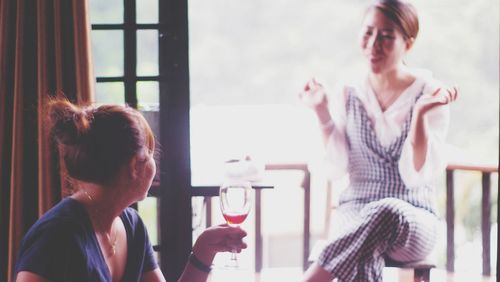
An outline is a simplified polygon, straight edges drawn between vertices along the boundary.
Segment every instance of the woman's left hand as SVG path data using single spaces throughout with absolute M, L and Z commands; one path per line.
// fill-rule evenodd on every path
M 428 148 L 427 149 L 428 137 L 427 130 L 425 130 L 426 124 L 424 120 L 425 115 L 431 110 L 448 104 L 455 101 L 457 99 L 458 91 L 456 87 L 443 90 L 439 88 L 432 93 L 432 95 L 422 97 L 417 103 L 414 110 L 415 120 L 412 124 L 414 134 L 411 140 L 414 150 L 414 155 L 413 159 L 415 170 L 419 172 L 425 162 Z
M 440 106 L 446 105 L 455 101 L 458 95 L 458 91 L 456 87 L 448 88 L 444 89 L 440 88 L 436 89 L 430 96 L 425 96 L 420 99 L 416 106 L 416 112 L 421 116 L 433 109 Z

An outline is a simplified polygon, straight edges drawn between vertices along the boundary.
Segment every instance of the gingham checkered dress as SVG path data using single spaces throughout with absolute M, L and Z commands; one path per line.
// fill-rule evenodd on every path
M 401 136 L 388 146 L 382 146 L 378 140 L 362 102 L 348 89 L 346 100 L 346 135 L 349 153 L 349 164 L 350 186 L 341 194 L 338 207 L 333 214 L 336 219 L 333 227 L 336 231 L 328 245 L 323 249 L 318 260 L 319 264 L 341 281 L 381 281 L 385 257 L 400 261 L 411 261 L 423 258 L 432 250 L 436 239 L 437 218 L 435 214 L 434 193 L 432 187 L 407 187 L 400 176 L 398 164 L 404 142 L 408 135 L 411 119 L 411 111 L 402 129 Z

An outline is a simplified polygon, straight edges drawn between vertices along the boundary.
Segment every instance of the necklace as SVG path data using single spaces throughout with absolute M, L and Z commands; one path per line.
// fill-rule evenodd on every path
M 107 233 L 105 233 L 107 237 L 109 243 L 111 247 L 111 254 L 109 255 L 110 257 L 115 255 L 116 253 L 117 234 L 117 230 L 115 228 L 114 233 L 114 240 L 111 240 L 111 238 L 109 234 Z M 113 221 L 112 228 L 113 230 L 114 223 Z
M 93 199 L 87 192 L 87 191 L 82 189 L 83 193 L 87 196 L 90 201 L 93 201 Z
M 111 239 L 110 233 L 105 232 L 106 237 L 109 245 L 110 245 L 111 249 L 110 248 L 110 253 L 107 257 L 111 257 L 115 255 L 116 253 L 117 235 L 117 231 L 118 230 L 114 229 L 114 240 Z M 90 196 L 87 191 L 82 189 L 83 192 L 87 197 L 90 201 L 93 201 L 93 197 Z M 114 220 L 111 227 L 111 230 L 113 230 L 114 224 Z

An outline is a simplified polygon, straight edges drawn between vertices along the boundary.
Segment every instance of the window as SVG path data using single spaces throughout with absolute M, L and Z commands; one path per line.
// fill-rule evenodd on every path
M 112 0 L 106 1 L 91 0 L 90 5 L 92 29 L 92 46 L 94 69 L 96 77 L 96 103 L 124 103 L 142 110 L 157 109 L 159 101 L 159 81 L 158 40 L 159 36 L 158 9 L 158 0 L 142 0 L 138 6 L 135 1 Z
M 90 15 L 92 27 L 92 40 L 94 69 L 96 77 L 96 103 L 125 103 L 142 111 L 152 127 L 161 147 L 157 165 L 161 162 L 151 190 L 152 197 L 140 203 L 138 209 L 147 225 L 153 244 L 160 243 L 157 247 L 160 257 L 160 265 L 168 280 L 176 280 L 182 271 L 191 247 L 191 216 L 189 170 L 189 144 L 189 97 L 187 53 L 187 2 L 176 0 L 111 0 L 107 1 L 89 0 Z M 167 155 L 164 148 L 173 148 Z
M 92 0 L 89 2 L 92 28 L 92 47 L 94 70 L 96 78 L 96 100 L 97 104 L 106 103 L 126 104 L 142 111 L 158 139 L 159 131 L 159 117 L 158 113 L 159 105 L 159 25 L 158 0 L 141 0 L 140 5 L 136 5 L 136 0 L 112 0 L 108 1 Z M 138 204 L 138 210 L 148 229 L 152 245 L 158 245 L 158 202 L 156 197 L 150 197 Z M 159 183 L 159 173 L 157 173 L 152 189 L 158 189 Z

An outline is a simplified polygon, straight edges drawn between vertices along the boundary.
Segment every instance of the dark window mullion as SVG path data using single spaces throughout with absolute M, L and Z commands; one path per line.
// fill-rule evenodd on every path
M 91 26 L 92 30 L 123 30 L 124 26 L 123 24 L 92 24 Z
M 136 82 L 137 78 L 136 74 L 137 56 L 137 45 L 136 14 L 136 5 L 135 0 L 124 0 L 124 76 L 125 98 L 125 102 L 130 106 L 136 108 L 138 103 L 137 100 Z
M 92 30 L 123 30 L 126 26 L 123 24 L 92 24 Z M 144 29 L 148 30 L 155 29 L 159 29 L 159 24 L 141 24 L 131 23 L 130 26 L 135 29 Z
M 118 76 L 116 77 L 97 77 L 96 80 L 98 82 L 124 82 L 124 77 L 122 76 Z M 159 81 L 160 77 L 158 76 L 137 76 L 136 79 L 136 81 Z
M 160 79 L 160 77 L 158 76 L 137 76 L 137 81 L 159 81 Z
M 158 30 L 160 25 L 158 24 L 137 24 L 135 25 L 137 29 L 150 29 L 148 30 L 154 29 Z
M 121 76 L 117 77 L 96 77 L 96 82 L 100 83 L 101 82 L 123 82 L 124 80 L 125 79 Z

